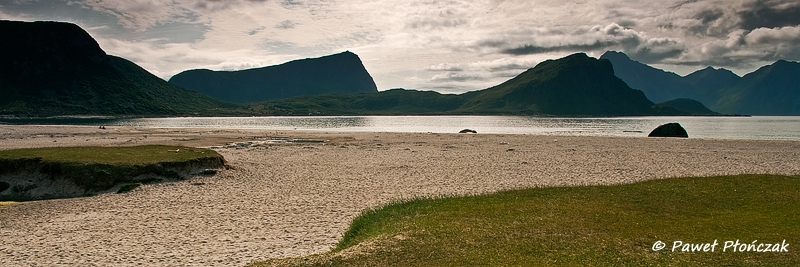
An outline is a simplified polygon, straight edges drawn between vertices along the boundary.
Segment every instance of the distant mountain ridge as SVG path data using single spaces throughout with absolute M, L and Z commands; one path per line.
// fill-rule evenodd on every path
M 686 95 L 691 93 L 693 86 L 684 81 L 680 75 L 655 68 L 631 59 L 624 53 L 612 51 L 608 51 L 601 56 L 600 59 L 607 59 L 612 63 L 616 76 L 626 82 L 630 87 L 641 91 L 646 95 L 648 99 L 654 102 L 661 102 L 683 97 L 700 100 Z
M 610 60 L 614 66 L 616 75 L 633 88 L 642 90 L 649 99 L 655 102 L 661 102 L 681 98 L 687 98 L 697 100 L 714 111 L 729 114 L 770 115 L 800 115 L 800 63 L 781 60 L 741 77 L 726 69 L 705 68 L 682 77 L 674 73 L 664 71 L 633 60 L 623 53 L 610 51 L 604 54 L 601 58 Z
M 58 22 L 34 22 L 0 21 L 0 30 L 3 34 L 0 40 L 0 75 L 0 114 L 24 116 L 79 115 L 186 115 L 206 113 L 220 107 L 233 108 L 230 104 L 171 85 L 127 60 L 106 54 L 89 34 L 75 24 Z
M 250 109 L 274 111 L 276 115 L 302 114 L 323 115 L 431 114 L 496 114 L 519 115 L 599 116 L 642 115 L 688 115 L 692 113 L 679 111 L 670 107 L 657 106 L 647 99 L 641 91 L 632 89 L 616 76 L 610 62 L 589 57 L 583 53 L 577 53 L 558 60 L 548 60 L 501 84 L 487 89 L 455 95 L 426 91 L 395 89 L 372 94 L 340 94 L 298 97 L 252 104 Z
M 725 88 L 720 97 L 713 107 L 721 112 L 738 113 L 758 115 L 800 115 L 800 63 L 780 60 L 773 64 L 762 67 L 742 77 L 740 81 L 733 86 Z
M 227 101 L 239 103 L 255 102 L 288 98 L 297 96 L 339 93 L 373 93 L 377 92 L 376 84 L 356 54 L 348 51 L 318 58 L 297 60 L 273 66 L 235 71 L 215 71 L 204 69 L 190 70 L 182 72 L 170 78 L 169 82 L 177 86 Z

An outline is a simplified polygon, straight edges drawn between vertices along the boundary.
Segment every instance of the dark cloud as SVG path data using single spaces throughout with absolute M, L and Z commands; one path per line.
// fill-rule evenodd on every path
M 248 35 L 254 35 L 264 30 L 266 28 L 262 26 L 263 27 L 259 27 L 255 29 L 253 29 L 249 31 L 248 30 Z
M 697 20 L 695 24 L 686 27 L 687 34 L 700 37 L 706 36 L 717 37 L 726 37 L 732 30 L 736 28 L 735 22 L 725 19 L 725 13 L 721 10 L 703 10 L 697 14 L 693 19 Z
M 466 24 L 467 20 L 462 18 L 449 18 L 445 19 L 439 18 L 421 18 L 411 21 L 406 24 L 406 27 L 416 29 L 424 29 L 428 30 L 437 29 L 448 28 L 460 26 Z
M 666 59 L 672 58 L 676 58 L 684 53 L 685 49 L 676 47 L 668 49 L 660 50 L 647 47 L 644 47 L 629 54 L 629 56 L 636 59 L 641 62 L 650 64 L 651 63 L 658 63 Z
M 597 50 L 606 49 L 618 45 L 618 42 L 607 42 L 595 41 L 594 43 L 588 44 L 572 44 L 556 46 L 548 46 L 526 45 L 518 47 L 502 49 L 500 53 L 515 55 L 520 55 L 537 54 L 553 52 L 570 51 L 593 51 Z
M 284 0 L 280 3 L 284 8 L 289 9 L 294 9 L 301 8 L 304 6 L 303 2 L 302 2 L 298 0 Z
M 800 25 L 800 2 L 793 0 L 767 1 L 757 0 L 744 5 L 744 9 L 737 13 L 740 19 L 739 28 L 746 30 L 753 30 L 759 28 L 771 28 Z
M 618 23 L 618 24 L 623 27 L 628 28 L 632 28 L 638 25 L 638 23 L 634 21 L 630 20 L 623 20 Z
M 290 29 L 294 28 L 299 24 L 290 20 L 286 20 L 279 23 L 279 24 L 275 26 L 276 28 L 285 29 Z
M 669 60 L 669 64 L 693 66 L 713 66 L 737 69 L 745 69 L 757 67 L 764 64 L 770 64 L 778 60 L 800 60 L 800 26 L 788 27 L 764 28 L 759 28 L 749 31 L 739 29 L 730 33 L 727 39 L 721 39 L 713 40 L 691 48 L 683 53 L 678 60 Z
M 536 33 L 531 37 L 532 41 L 521 45 L 509 45 L 507 41 L 486 41 L 479 43 L 481 45 L 499 48 L 501 54 L 519 55 L 540 54 L 544 53 L 570 51 L 599 51 L 613 49 L 633 49 L 647 42 L 647 38 L 643 34 L 615 23 L 612 23 L 606 26 L 580 27 L 573 31 L 568 33 L 561 31 L 549 31 L 542 33 Z
M 715 9 L 711 10 L 704 10 L 699 12 L 695 17 L 695 18 L 700 20 L 703 24 L 707 24 L 711 22 L 715 21 L 720 18 L 724 15 L 724 11 L 720 9 Z
M 483 81 L 488 79 L 483 75 L 475 73 L 451 72 L 446 72 L 441 74 L 436 75 L 431 78 L 432 81 L 455 81 L 459 82 L 470 81 Z
M 688 36 L 707 37 L 726 38 L 729 34 L 741 30 L 750 31 L 761 28 L 775 28 L 800 25 L 800 3 L 796 0 L 751 0 L 742 4 L 723 7 L 698 2 L 693 14 L 687 17 L 695 22 L 675 25 L 676 21 L 663 21 L 658 28 L 667 29 L 684 28 Z M 688 6 L 684 7 L 690 10 L 693 8 Z
M 244 1 L 232 0 L 197 0 L 194 5 L 195 8 L 203 10 L 216 11 L 223 10 L 239 5 L 243 3 L 253 3 L 257 4 L 264 3 L 268 0 L 248 0 Z
M 698 2 L 698 0 L 688 0 L 679 3 L 672 6 L 671 9 L 677 9 L 683 7 L 685 5 L 692 4 Z
M 671 62 L 669 63 L 673 65 L 688 66 L 704 66 L 727 67 L 742 67 L 744 63 L 749 62 L 755 59 L 755 57 L 727 57 L 725 58 L 710 58 L 702 60 L 684 60 Z

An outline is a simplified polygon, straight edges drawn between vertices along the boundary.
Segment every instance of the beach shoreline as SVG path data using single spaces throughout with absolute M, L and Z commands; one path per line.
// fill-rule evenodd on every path
M 139 265 L 178 266 L 242 266 L 255 260 L 301 256 L 328 251 L 336 244 L 352 219 L 366 209 L 409 198 L 480 194 L 530 187 L 616 184 L 674 177 L 727 175 L 748 173 L 800 175 L 800 141 L 765 141 L 628 137 L 591 137 L 485 134 L 396 133 L 155 128 L 72 126 L 0 125 L 0 149 L 84 145 L 118 146 L 155 144 L 209 147 L 221 153 L 232 167 L 211 177 L 198 177 L 179 182 L 145 185 L 127 194 L 105 194 L 92 197 L 26 202 L 0 207 L 0 233 L 4 238 L 0 248 L 0 265 L 61 266 L 134 266 Z M 289 142 L 294 139 L 322 140 L 326 142 Z

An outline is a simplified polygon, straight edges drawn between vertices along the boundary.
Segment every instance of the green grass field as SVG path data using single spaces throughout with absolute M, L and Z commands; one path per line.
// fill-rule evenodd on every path
M 353 221 L 337 248 L 329 253 L 302 258 L 266 261 L 250 264 L 254 266 L 800 266 L 800 176 L 740 175 L 720 177 L 664 179 L 623 185 L 541 188 L 511 191 L 479 196 L 415 200 L 368 211 Z M 723 251 L 725 241 L 737 241 L 747 244 L 765 244 L 788 243 L 787 252 L 735 252 L 729 247 Z M 716 240 L 715 252 L 682 252 L 683 245 L 673 251 L 674 241 L 696 244 L 712 243 Z M 660 240 L 667 246 L 659 251 L 653 251 L 653 245 Z
M 0 159 L 42 158 L 42 161 L 99 164 L 134 165 L 149 164 L 163 162 L 178 162 L 190 160 L 203 157 L 218 155 L 214 150 L 177 146 L 149 145 L 143 146 L 117 147 L 99 147 L 95 146 L 77 147 L 30 148 L 26 149 L 0 150 Z

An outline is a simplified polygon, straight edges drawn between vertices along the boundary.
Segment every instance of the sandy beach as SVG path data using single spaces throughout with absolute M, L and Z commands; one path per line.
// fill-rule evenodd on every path
M 198 177 L 179 182 L 146 185 L 126 194 L 105 194 L 93 197 L 26 202 L 0 207 L 0 266 L 242 266 L 254 260 L 299 256 L 328 251 L 336 244 L 352 219 L 365 209 L 411 197 L 477 194 L 518 188 L 629 183 L 644 180 L 688 176 L 705 176 L 749 173 L 800 174 L 800 142 L 685 139 L 466 134 L 331 132 L 306 132 L 263 130 L 162 129 L 113 127 L 103 130 L 92 127 L 66 126 L 20 126 L 0 125 L 0 149 L 49 146 L 171 144 L 213 148 L 225 157 L 231 167 L 211 177 Z M 271 138 L 328 140 L 323 143 L 267 143 Z M 250 142 L 257 145 L 228 147 L 224 144 Z

